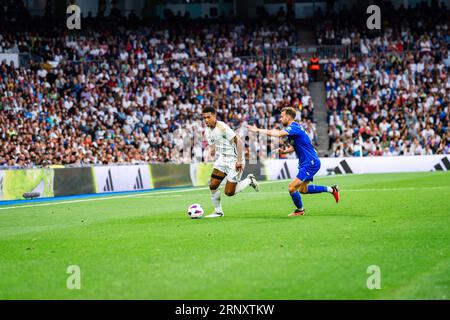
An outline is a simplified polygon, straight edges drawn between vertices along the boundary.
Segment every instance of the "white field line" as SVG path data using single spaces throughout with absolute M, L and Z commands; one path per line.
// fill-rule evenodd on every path
M 192 192 L 209 189 L 208 187 L 199 187 L 197 188 L 193 188 L 177 190 L 157 191 L 151 191 L 147 193 L 131 194 L 126 195 L 108 196 L 103 197 L 95 196 L 91 198 L 60 201 L 58 202 L 50 200 L 47 202 L 31 204 L 21 205 L 16 205 L 5 207 L 0 206 L 0 210 L 4 210 L 24 208 L 35 207 L 39 207 L 57 205 L 66 204 L 87 202 L 100 201 L 120 199 L 158 196 L 168 194 L 177 193 Z M 265 181 L 259 183 L 261 184 L 269 184 L 279 182 L 282 180 L 275 180 L 273 181 Z
M 57 205 L 64 204 L 78 203 L 87 202 L 100 201 L 121 199 L 130 198 L 146 197 L 157 196 L 170 193 L 183 192 L 189 192 L 207 189 L 208 188 L 194 188 L 196 189 L 176 190 L 166 191 L 156 192 L 158 191 L 146 193 L 123 195 L 101 197 L 95 196 L 91 198 L 69 200 L 56 202 L 56 201 L 49 200 L 48 202 L 31 204 L 24 205 L 20 205 L 5 207 L 0 207 L 0 210 L 4 210 L 20 208 L 37 207 Z

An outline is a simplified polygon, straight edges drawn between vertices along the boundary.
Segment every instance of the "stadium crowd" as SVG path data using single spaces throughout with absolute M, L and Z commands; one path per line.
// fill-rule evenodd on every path
M 201 111 L 205 105 L 213 105 L 223 120 L 235 127 L 251 122 L 263 126 L 273 126 L 282 104 L 302 106 L 298 116 L 306 121 L 313 119 L 313 106 L 308 90 L 307 61 L 300 56 L 285 58 L 277 49 L 295 41 L 294 29 L 287 24 L 264 25 L 260 26 L 237 24 L 212 24 L 204 25 L 193 23 L 189 28 L 179 29 L 175 24 L 131 31 L 111 30 L 102 32 L 84 31 L 81 37 L 62 33 L 52 37 L 28 32 L 0 35 L 1 52 L 32 52 L 44 57 L 44 63 L 32 63 L 29 68 L 17 68 L 2 62 L 0 73 L 0 163 L 6 165 L 86 164 L 125 163 L 160 161 L 188 161 L 188 159 L 178 159 L 172 153 L 174 147 L 180 145 L 180 139 L 175 130 L 182 129 L 184 138 L 202 130 Z M 264 48 L 270 48 L 271 54 L 262 59 L 256 58 Z
M 282 106 L 298 107 L 298 118 L 313 141 L 317 142 L 313 103 L 309 91 L 308 60 L 300 55 L 287 55 L 286 46 L 299 44 L 295 27 L 288 22 L 240 23 L 232 22 L 222 23 L 192 21 L 181 25 L 168 22 L 152 26 L 96 25 L 95 29 L 85 25 L 79 33 L 59 32 L 40 26 L 33 30 L 4 28 L 0 32 L 0 53 L 30 53 L 43 59 L 17 68 L 11 63 L 0 62 L 0 166 L 73 165 L 154 162 L 191 162 L 191 151 L 180 157 L 176 150 L 186 139 L 202 133 L 201 111 L 205 105 L 213 105 L 221 118 L 246 137 L 246 123 L 255 123 L 261 127 L 279 127 L 278 118 Z M 450 93 L 449 62 L 450 29 L 447 20 L 437 21 L 431 26 L 425 22 L 417 29 L 403 26 L 399 29 L 386 28 L 385 32 L 366 37 L 351 25 L 338 35 L 339 43 L 352 47 L 349 60 L 330 59 L 325 70 L 331 156 L 390 155 L 449 153 L 450 143 L 448 131 Z M 202 143 L 193 148 L 194 161 L 208 160 L 207 151 Z M 324 43 L 328 43 L 335 24 L 332 20 L 325 25 Z M 256 150 L 264 158 L 266 149 L 254 142 L 247 150 Z M 319 30 L 318 39 L 323 39 Z

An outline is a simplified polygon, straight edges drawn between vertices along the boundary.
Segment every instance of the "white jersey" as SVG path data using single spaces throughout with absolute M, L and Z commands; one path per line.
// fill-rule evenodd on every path
M 233 141 L 237 134 L 225 123 L 221 121 L 217 121 L 214 129 L 207 127 L 205 133 L 207 141 L 210 146 L 214 145 L 218 159 L 225 161 L 237 161 L 237 152 L 236 145 Z M 244 154 L 241 156 L 244 157 Z

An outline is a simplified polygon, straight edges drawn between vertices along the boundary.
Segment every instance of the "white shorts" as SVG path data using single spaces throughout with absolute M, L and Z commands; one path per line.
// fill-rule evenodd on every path
M 237 160 L 236 159 L 228 160 L 227 161 L 223 159 L 217 159 L 214 164 L 213 168 L 218 170 L 226 174 L 226 179 L 231 182 L 236 183 L 240 181 L 245 165 L 245 161 L 242 161 L 243 167 L 242 165 L 242 170 L 238 172 L 236 169 L 236 164 Z

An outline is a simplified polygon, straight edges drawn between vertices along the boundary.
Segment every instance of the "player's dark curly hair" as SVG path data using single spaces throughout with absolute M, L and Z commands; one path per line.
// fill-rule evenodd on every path
M 216 111 L 214 107 L 210 106 L 205 106 L 207 107 L 204 107 L 202 111 L 203 113 L 207 113 L 216 114 Z

